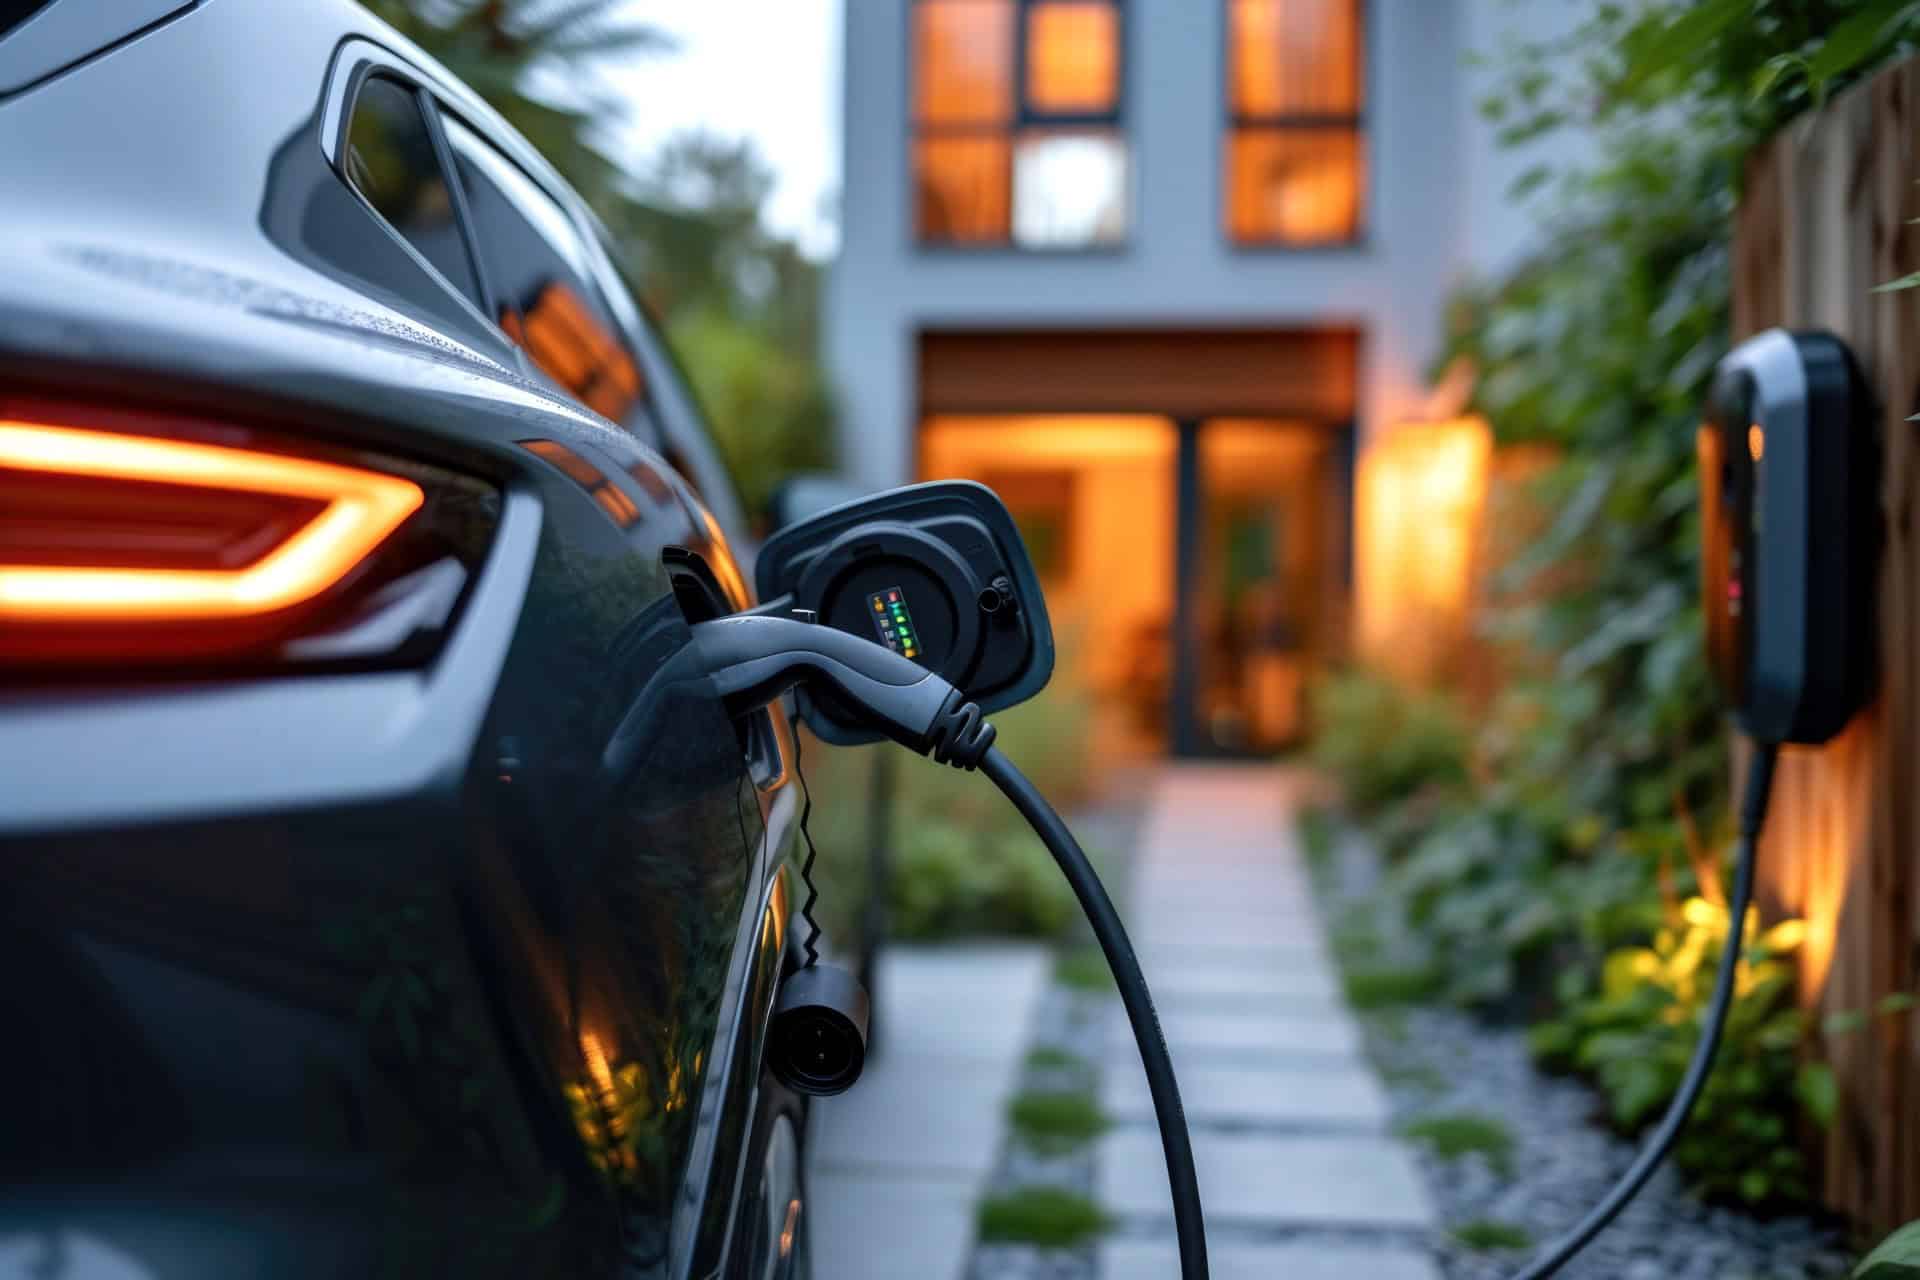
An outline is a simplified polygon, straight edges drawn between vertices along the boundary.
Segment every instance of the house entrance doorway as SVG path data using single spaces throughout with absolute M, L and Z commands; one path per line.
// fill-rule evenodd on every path
M 919 332 L 915 374 L 920 478 L 978 478 L 1005 497 L 1040 565 L 1064 659 L 1057 689 L 1085 689 L 1093 722 L 1085 735 L 1107 755 L 1255 755 L 1280 750 L 1307 732 L 1303 693 L 1311 671 L 1344 651 L 1348 613 L 1352 441 L 1363 344 L 1355 328 L 1231 327 L 1184 328 L 984 328 Z M 1058 692 L 1049 705 L 1062 717 L 1067 709 Z
M 920 429 L 920 478 L 972 478 L 1000 492 L 1024 534 L 1048 595 L 1061 650 L 1063 684 L 1087 692 L 1092 736 L 1110 756 L 1267 754 L 1295 743 L 1306 728 L 1304 696 L 1309 674 L 1342 642 L 1345 614 L 1350 431 L 1342 424 L 1278 417 L 1177 418 L 1157 415 L 989 414 L 929 416 Z

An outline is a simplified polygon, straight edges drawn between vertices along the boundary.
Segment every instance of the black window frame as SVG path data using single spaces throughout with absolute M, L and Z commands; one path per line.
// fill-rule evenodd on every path
M 1374 155 L 1370 109 L 1376 95 L 1371 75 L 1375 62 L 1372 40 L 1374 28 L 1371 0 L 1339 0 L 1351 7 L 1356 28 L 1354 79 L 1358 102 L 1352 113 L 1324 112 L 1241 112 L 1234 104 L 1235 33 L 1232 13 L 1237 0 L 1224 0 L 1218 11 L 1222 14 L 1220 105 L 1223 123 L 1217 137 L 1217 226 L 1222 237 L 1233 250 L 1253 252 L 1308 253 L 1362 248 L 1370 241 L 1374 186 L 1372 179 Z M 1273 235 L 1246 237 L 1235 234 L 1231 224 L 1232 191 L 1231 150 L 1233 139 L 1244 130 L 1327 130 L 1353 134 L 1359 145 L 1360 192 L 1352 234 L 1339 238 L 1299 240 Z
M 1124 250 L 1133 240 L 1138 189 L 1133 143 L 1127 123 L 1130 36 L 1132 0 L 1097 0 L 1114 12 L 1116 72 L 1113 107 L 1103 112 L 1068 112 L 1033 110 L 1028 102 L 1029 9 L 1072 0 L 1004 0 L 1012 9 L 1011 89 L 1014 113 L 1003 123 L 929 124 L 918 115 L 920 65 L 917 38 L 919 9 L 930 5 L 966 3 L 970 0 L 910 0 L 906 30 L 907 169 L 910 185 L 911 242 L 916 250 L 938 253 L 1103 254 Z M 1015 238 L 1015 163 L 1019 139 L 1024 132 L 1110 130 L 1126 148 L 1126 232 L 1114 240 L 1075 244 L 1024 244 Z M 917 151 L 921 139 L 926 138 L 1006 138 L 1007 152 L 1004 180 L 1007 197 L 1007 223 L 999 238 L 970 240 L 927 237 L 921 230 Z

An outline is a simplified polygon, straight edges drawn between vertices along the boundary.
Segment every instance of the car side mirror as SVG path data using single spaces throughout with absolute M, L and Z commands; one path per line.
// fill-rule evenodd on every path
M 1028 699 L 1043 689 L 1054 669 L 1054 645 L 1044 597 L 1023 540 L 1003 503 L 989 488 L 970 481 L 939 481 L 885 491 L 823 510 L 783 529 L 763 545 L 755 566 L 760 599 L 786 609 L 810 611 L 818 622 L 884 645 L 940 675 L 989 713 Z M 801 713 L 818 737 L 839 746 L 881 740 L 827 693 L 801 692 Z

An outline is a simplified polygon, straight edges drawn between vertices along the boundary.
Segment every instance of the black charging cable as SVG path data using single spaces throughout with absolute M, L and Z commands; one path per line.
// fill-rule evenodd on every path
M 1755 745 L 1741 802 L 1734 882 L 1728 905 L 1730 937 L 1723 951 L 1700 1039 L 1678 1091 L 1659 1124 L 1632 1163 L 1601 1202 L 1565 1234 L 1544 1249 L 1512 1280 L 1546 1280 L 1589 1244 L 1638 1193 L 1669 1152 L 1697 1102 L 1711 1072 L 1732 1003 L 1743 948 L 1745 921 L 1752 900 L 1757 844 L 1766 813 L 1778 750 L 1776 744 Z
M 1016 766 L 994 745 L 995 731 L 978 706 L 945 679 L 878 643 L 810 621 L 764 615 L 741 615 L 694 624 L 684 660 L 711 684 L 733 715 L 749 714 L 795 686 L 832 692 L 840 706 L 855 710 L 867 725 L 913 751 L 945 764 L 986 774 L 1033 827 L 1068 880 L 1105 955 L 1129 1019 L 1149 1085 L 1168 1170 L 1182 1280 L 1208 1280 L 1209 1272 L 1202 1210 L 1190 1140 L 1171 1059 L 1146 982 L 1119 916 L 1087 857 L 1058 813 Z
M 1183 1280 L 1195 1280 L 1209 1275 L 1203 1217 L 1189 1135 L 1174 1071 L 1150 992 L 1115 906 L 1069 828 L 1029 779 L 998 748 L 989 746 L 979 766 L 1039 835 L 1070 884 L 1101 947 L 1115 980 L 1139 1048 L 1161 1136 L 1171 1191 Z

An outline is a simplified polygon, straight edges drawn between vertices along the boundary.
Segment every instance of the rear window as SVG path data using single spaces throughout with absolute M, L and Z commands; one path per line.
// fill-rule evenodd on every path
M 482 261 L 497 308 L 496 322 L 546 373 L 599 414 L 622 423 L 646 393 L 638 363 L 618 338 L 618 327 L 592 285 L 589 251 L 566 212 L 519 168 L 454 119 L 443 117 L 447 136 L 465 193 Z
M 452 200 L 451 189 L 415 90 L 389 77 L 374 74 L 363 83 L 356 97 L 349 125 L 344 167 L 351 183 L 386 222 L 460 292 L 480 306 L 480 295 Z

